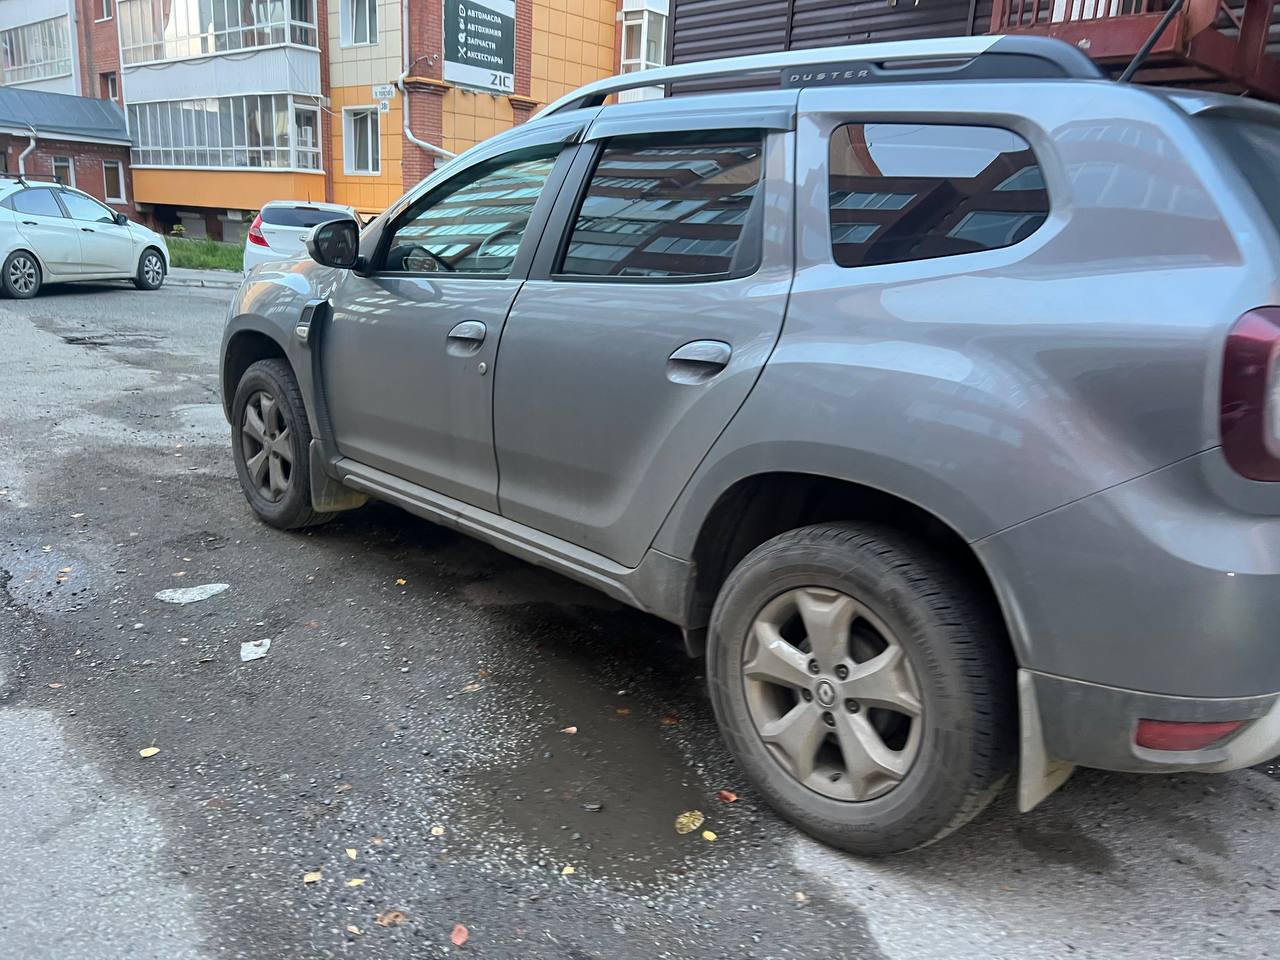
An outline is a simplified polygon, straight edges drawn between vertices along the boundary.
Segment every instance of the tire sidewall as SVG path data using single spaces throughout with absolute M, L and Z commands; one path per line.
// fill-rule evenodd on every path
M 138 286 L 142 289 L 150 291 L 159 289 L 163 284 L 166 273 L 163 257 L 153 248 L 148 248 L 143 253 L 139 261 L 135 279 Z M 160 264 L 160 280 L 153 284 L 147 281 L 144 268 L 148 258 L 155 258 Z
M 292 374 L 270 361 L 260 361 L 250 366 L 237 385 L 232 404 L 232 442 L 235 467 L 244 494 L 254 512 L 268 524 L 284 528 L 290 527 L 311 508 L 309 474 L 309 451 L 310 431 L 305 412 L 294 401 L 295 384 L 284 381 L 285 376 L 292 382 Z M 242 432 L 244 412 L 250 398 L 258 391 L 264 391 L 274 397 L 281 410 L 290 434 L 290 444 L 294 459 L 289 488 L 279 501 L 273 502 L 263 497 L 249 477 L 243 449 Z
M 28 251 L 20 250 L 11 253 L 5 258 L 0 276 L 0 282 L 6 295 L 13 299 L 30 299 L 37 295 L 43 284 L 43 271 L 38 259 Z M 9 268 L 14 259 L 20 256 L 30 259 L 36 270 L 36 280 L 34 288 L 29 292 L 22 292 L 17 290 L 11 285 L 9 277 Z
M 877 558 L 831 545 L 767 544 L 750 555 L 731 576 L 717 602 L 711 624 L 708 670 L 709 693 L 724 737 L 734 755 L 775 808 L 807 830 L 845 849 L 873 855 L 923 845 L 948 830 L 957 813 L 957 783 L 970 783 L 966 760 L 973 752 L 973 708 L 964 694 L 965 680 L 945 645 L 946 629 L 917 598 L 910 583 Z M 846 802 L 823 796 L 796 781 L 769 753 L 750 718 L 741 670 L 745 642 L 755 618 L 769 601 L 790 590 L 810 586 L 841 590 L 868 607 L 896 634 L 914 671 L 920 688 L 925 721 L 917 757 L 904 780 L 887 793 L 869 801 Z

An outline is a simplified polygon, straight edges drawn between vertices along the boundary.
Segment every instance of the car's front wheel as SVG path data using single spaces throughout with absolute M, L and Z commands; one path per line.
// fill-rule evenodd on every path
M 755 549 L 735 568 L 722 589 L 712 616 L 708 679 L 715 712 L 732 752 L 767 800 L 786 818 L 821 840 L 858 854 L 883 855 L 929 844 L 969 821 L 998 792 L 1012 766 L 1016 733 L 1011 672 L 998 620 L 982 596 L 925 546 L 889 528 L 830 523 L 786 532 Z
M 304 404 L 298 383 L 288 363 L 280 359 L 265 359 L 251 364 L 237 385 L 232 406 L 233 456 L 242 490 L 252 509 L 267 524 L 282 529 L 295 529 L 325 522 L 335 515 L 314 510 L 312 506 L 308 455 L 311 436 Z
M 26 299 L 34 297 L 39 291 L 42 281 L 41 269 L 34 255 L 26 251 L 20 250 L 12 253 L 5 259 L 0 276 L 0 284 L 8 297 L 16 299 Z
M 165 267 L 163 259 L 158 251 L 152 248 L 147 248 L 140 258 L 133 282 L 138 289 L 152 291 L 160 288 L 165 278 Z

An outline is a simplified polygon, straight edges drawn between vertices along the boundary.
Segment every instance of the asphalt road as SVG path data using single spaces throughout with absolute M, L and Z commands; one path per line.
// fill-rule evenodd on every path
M 1280 918 L 1279 783 L 1258 769 L 1214 778 L 1144 778 L 1082 772 L 1031 815 L 1017 816 L 1007 796 L 972 826 L 935 847 L 886 862 L 861 863 L 807 840 L 763 808 L 721 749 L 697 664 L 683 657 L 675 631 L 591 592 L 386 506 L 372 506 L 302 535 L 278 533 L 254 521 L 238 492 L 216 389 L 216 353 L 228 291 L 104 286 L 50 289 L 33 302 L 0 301 L 0 863 L 0 956 L 17 960 L 415 958 L 454 955 L 565 960 L 844 958 L 903 960 L 1273 957 Z M 229 590 L 191 606 L 158 603 L 157 590 L 219 582 Z M 676 814 L 700 808 L 717 840 L 674 833 Z M 241 642 L 272 639 L 266 658 L 241 663 Z M 460 950 L 449 939 L 458 922 L 470 933 Z M 718 789 L 737 791 L 738 803 L 719 802 Z

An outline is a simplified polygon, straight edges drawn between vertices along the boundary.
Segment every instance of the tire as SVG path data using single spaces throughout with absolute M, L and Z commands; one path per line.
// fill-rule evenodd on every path
M 303 399 L 296 379 L 287 362 L 281 359 L 265 359 L 250 365 L 236 387 L 232 405 L 232 437 L 235 466 L 244 495 L 259 518 L 272 527 L 287 530 L 317 525 L 332 519 L 335 514 L 318 512 L 312 508 L 309 465 L 310 430 Z M 265 454 L 265 459 L 257 460 L 258 453 Z
M 140 290 L 153 291 L 161 287 L 165 278 L 165 267 L 163 258 L 155 248 L 149 247 L 142 252 L 133 281 L 135 287 Z
M 34 255 L 24 250 L 19 250 L 9 254 L 0 270 L 0 283 L 6 296 L 15 299 L 28 299 L 36 296 L 42 284 L 42 273 L 39 263 Z
M 999 618 L 991 603 L 926 546 L 890 528 L 826 523 L 786 532 L 755 549 L 731 572 L 716 601 L 710 627 L 708 682 L 716 716 L 729 748 L 760 792 L 782 816 L 819 840 L 856 854 L 877 857 L 934 843 L 970 820 L 997 795 L 1013 767 L 1017 737 L 1013 670 Z

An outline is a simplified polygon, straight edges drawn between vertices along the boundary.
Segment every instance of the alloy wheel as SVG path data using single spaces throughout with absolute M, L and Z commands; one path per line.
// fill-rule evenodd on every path
M 744 648 L 742 674 L 748 710 L 756 731 L 778 764 L 803 785 L 831 799 L 850 802 L 870 800 L 888 793 L 907 776 L 921 742 L 923 709 L 918 681 L 903 646 L 884 622 L 869 607 L 843 592 L 828 588 L 806 587 L 788 591 L 772 599 L 757 615 Z
M 25 255 L 19 255 L 11 259 L 8 270 L 8 279 L 11 286 L 15 291 L 24 294 L 30 293 L 35 287 L 38 275 L 38 269 L 33 261 Z
M 241 440 L 246 469 L 251 483 L 264 498 L 271 502 L 278 502 L 287 492 L 291 483 L 294 463 L 290 430 L 277 399 L 265 391 L 257 391 L 250 398 L 244 409 L 241 430 Z
M 149 253 L 144 257 L 142 268 L 143 276 L 148 285 L 153 286 L 158 286 L 161 282 L 163 278 L 163 267 L 159 256 L 154 253 Z

